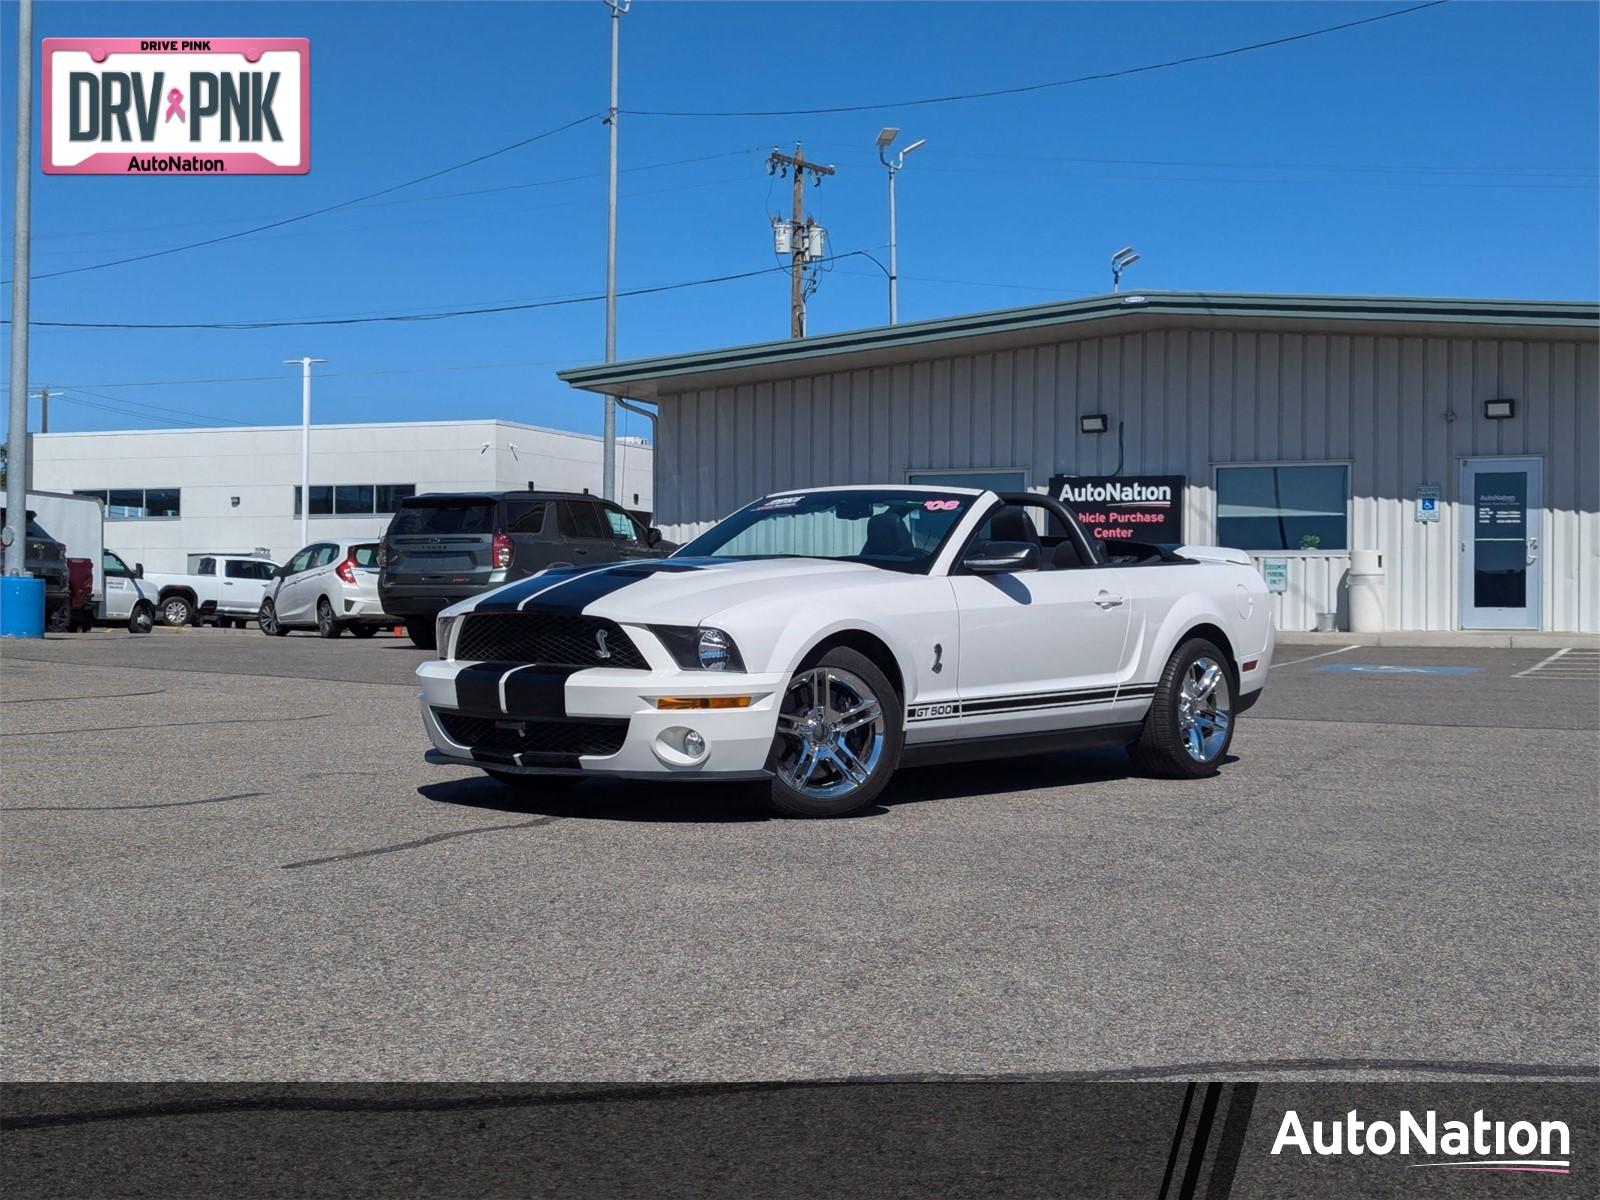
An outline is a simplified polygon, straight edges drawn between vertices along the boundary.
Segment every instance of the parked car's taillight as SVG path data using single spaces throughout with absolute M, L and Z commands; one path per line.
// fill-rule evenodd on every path
M 354 585 L 357 581 L 355 570 L 355 561 L 352 553 L 336 567 L 336 572 L 343 582 Z
M 511 539 L 507 534 L 498 533 L 493 536 L 492 547 L 492 567 L 497 568 L 504 568 L 511 565 L 513 553 L 513 547 Z
M 389 559 L 389 547 L 387 542 L 380 542 L 377 554 L 377 562 L 380 567 L 388 565 Z

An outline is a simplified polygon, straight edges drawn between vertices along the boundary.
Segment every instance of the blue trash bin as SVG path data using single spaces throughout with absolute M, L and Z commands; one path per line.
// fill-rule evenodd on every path
M 45 581 L 41 578 L 23 575 L 0 575 L 0 638 L 43 638 L 45 623 Z

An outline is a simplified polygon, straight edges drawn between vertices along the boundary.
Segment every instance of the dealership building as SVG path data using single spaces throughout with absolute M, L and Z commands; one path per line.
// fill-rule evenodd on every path
M 31 436 L 33 490 L 90 493 L 106 502 L 105 546 L 152 571 L 184 572 L 190 554 L 259 553 L 281 563 L 300 548 L 301 426 L 275 426 L 144 431 L 42 433 Z M 310 434 L 310 536 L 314 539 L 374 538 L 381 536 L 397 504 L 406 496 L 434 492 L 536 489 L 600 493 L 602 445 L 598 437 L 497 420 L 314 425 Z M 652 512 L 652 449 L 638 439 L 623 439 L 617 450 L 618 501 L 643 518 Z
M 1099 538 L 1230 545 L 1249 551 L 1269 582 L 1279 629 L 1349 628 L 1351 566 L 1378 593 L 1377 620 L 1387 630 L 1511 629 L 1600 632 L 1600 311 L 1596 303 L 1150 292 L 1113 295 L 784 341 L 577 368 L 560 373 L 574 387 L 658 403 L 656 524 L 680 542 L 759 495 L 777 490 L 850 483 L 965 484 L 1060 494 Z

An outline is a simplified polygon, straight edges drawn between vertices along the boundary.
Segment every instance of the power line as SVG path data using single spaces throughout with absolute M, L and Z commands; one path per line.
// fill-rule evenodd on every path
M 879 103 L 782 110 L 656 110 L 622 109 L 623 114 L 635 116 L 724 118 L 809 116 L 878 111 L 1008 96 L 1119 78 L 1168 69 L 1200 62 L 1211 61 L 1293 43 L 1411 14 L 1443 5 L 1450 0 L 1430 0 L 1407 8 L 1304 32 L 1214 52 L 1191 55 L 1166 61 L 1053 81 L 976 92 L 945 95 Z
M 354 198 L 247 229 L 182 245 L 144 253 L 102 263 L 31 275 L 31 279 L 38 280 L 98 270 L 180 253 L 241 238 L 352 206 L 465 168 L 542 140 L 599 117 L 600 113 L 590 113 L 562 125 L 430 173 Z
M 457 364 L 426 367 L 388 368 L 363 371 L 329 372 L 318 375 L 317 379 L 349 378 L 500 369 L 513 369 L 569 363 L 572 359 L 568 356 L 560 359 L 528 360 L 494 363 Z M 285 377 L 280 374 L 271 376 L 194 378 L 177 380 L 99 382 L 86 385 L 59 385 L 65 388 L 75 387 L 86 391 L 91 388 L 115 389 L 246 383 L 282 383 Z M 0 381 L 0 391 L 8 385 Z
M 243 331 L 267 329 L 419 322 L 559 307 L 604 300 L 604 293 L 527 302 L 447 310 L 433 313 L 397 314 L 310 319 L 300 318 L 238 322 L 190 322 L 158 323 L 31 321 L 33 327 L 109 330 L 190 330 Z M 621 291 L 616 294 L 622 297 L 633 297 L 746 279 L 788 270 L 789 266 L 779 266 L 694 280 Z M 8 317 L 1 324 L 11 324 Z M 847 253 L 836 258 L 851 257 Z

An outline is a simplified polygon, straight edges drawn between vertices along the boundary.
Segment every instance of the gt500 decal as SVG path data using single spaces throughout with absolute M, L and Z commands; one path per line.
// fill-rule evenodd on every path
M 913 706 L 908 709 L 907 721 L 919 721 L 952 718 L 962 716 L 961 704 L 957 702 Z
M 1153 697 L 1153 685 L 1125 685 L 1120 688 L 1084 689 L 1053 693 L 1039 693 L 989 697 L 975 700 L 917 705 L 907 708 L 907 723 L 913 722 L 1026 713 L 1044 710 L 1092 706 Z

